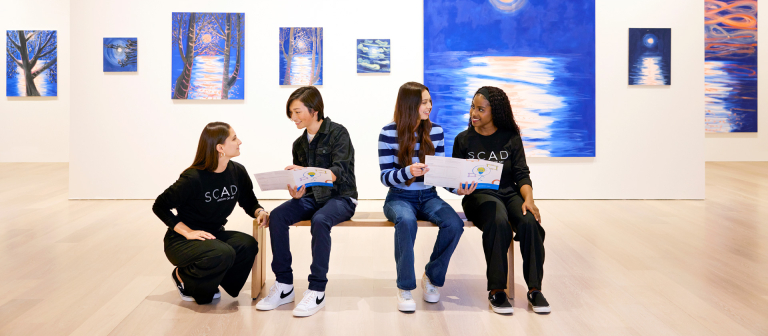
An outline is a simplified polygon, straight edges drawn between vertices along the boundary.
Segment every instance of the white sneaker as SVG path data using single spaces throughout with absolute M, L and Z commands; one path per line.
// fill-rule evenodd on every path
M 431 303 L 436 303 L 440 300 L 440 295 L 436 286 L 432 285 L 428 277 L 424 274 L 422 278 L 422 282 L 423 296 L 424 301 Z
M 272 310 L 280 306 L 294 301 L 295 297 L 294 286 L 289 284 L 283 284 L 276 281 L 271 287 L 268 295 L 257 303 L 256 308 L 258 310 Z
M 397 297 L 398 301 L 398 309 L 403 312 L 413 312 L 416 308 L 416 304 L 412 296 L 411 291 L 398 289 L 398 293 Z
M 314 314 L 318 311 L 325 306 L 325 294 L 326 293 L 312 290 L 308 290 L 304 292 L 304 296 L 300 303 L 296 307 L 293 311 L 293 315 L 297 317 L 306 317 L 310 316 Z

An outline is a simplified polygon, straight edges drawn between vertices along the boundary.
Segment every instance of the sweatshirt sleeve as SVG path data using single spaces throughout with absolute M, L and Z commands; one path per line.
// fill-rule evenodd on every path
M 393 187 L 403 183 L 412 178 L 413 176 L 410 171 L 410 166 L 402 168 L 396 168 L 395 158 L 396 159 L 397 150 L 393 148 L 393 144 L 397 144 L 397 137 L 392 135 L 392 133 L 396 134 L 396 131 L 387 130 L 386 127 L 380 132 L 378 143 L 378 151 L 380 170 L 380 180 L 382 184 L 388 187 Z
M 193 182 L 191 178 L 185 174 L 182 174 L 177 181 L 157 197 L 152 209 L 156 216 L 161 220 L 172 230 L 180 221 L 177 215 L 173 214 L 170 210 L 177 208 L 186 202 L 193 192 Z
M 516 135 L 511 141 L 512 141 L 511 147 L 513 152 L 513 170 L 514 178 L 517 184 L 518 189 L 519 188 L 526 184 L 532 186 L 532 182 L 530 178 L 530 171 L 526 161 L 524 149 L 521 137 Z
M 241 208 L 250 216 L 254 218 L 255 211 L 260 208 L 263 208 L 259 203 L 254 193 L 253 188 L 253 183 L 244 166 L 238 164 L 239 171 L 238 178 L 239 179 L 238 183 L 241 188 L 242 189 L 237 191 L 241 194 L 238 198 L 238 202 Z

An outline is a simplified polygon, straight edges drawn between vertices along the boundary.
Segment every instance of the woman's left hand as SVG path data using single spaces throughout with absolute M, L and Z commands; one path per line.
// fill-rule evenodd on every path
M 259 226 L 260 227 L 268 228 L 269 226 L 269 213 L 265 210 L 262 209 L 262 211 L 258 211 L 258 210 L 256 219 Z
M 529 210 L 534 216 L 537 221 L 537 222 L 541 223 L 541 219 L 539 210 L 537 206 L 535 205 L 533 200 L 527 200 L 523 203 L 522 207 L 522 211 L 523 215 L 526 215 Z

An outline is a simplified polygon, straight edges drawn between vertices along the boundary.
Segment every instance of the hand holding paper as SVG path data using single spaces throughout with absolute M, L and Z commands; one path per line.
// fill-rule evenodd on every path
M 254 174 L 257 182 L 262 191 L 277 190 L 284 190 L 286 185 L 294 186 L 297 190 L 302 186 L 308 187 L 317 186 L 324 186 L 333 187 L 331 170 L 313 167 L 308 167 L 295 170 L 285 170 Z
M 431 156 L 426 156 L 425 163 L 429 166 L 430 170 L 425 176 L 424 184 L 428 185 L 459 189 L 463 183 L 470 183 L 477 182 L 476 189 L 487 189 L 498 190 L 500 182 L 503 164 L 490 161 L 482 160 L 463 159 Z

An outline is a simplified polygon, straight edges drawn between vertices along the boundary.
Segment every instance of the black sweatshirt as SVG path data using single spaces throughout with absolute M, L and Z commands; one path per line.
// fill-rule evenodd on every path
M 153 206 L 153 211 L 171 230 L 181 221 L 193 230 L 202 230 L 210 232 L 218 231 L 227 222 L 227 218 L 232 212 L 237 202 L 252 218 L 257 209 L 261 208 L 253 191 L 253 184 L 244 166 L 231 160 L 223 172 L 218 173 L 189 168 L 182 173 L 177 181 L 158 196 Z M 176 208 L 178 215 L 174 215 L 170 210 Z
M 475 193 L 489 193 L 504 197 L 508 197 L 518 193 L 520 188 L 524 185 L 532 185 L 529 169 L 526 162 L 523 144 L 520 136 L 511 131 L 498 130 L 492 135 L 484 136 L 476 132 L 473 126 L 458 134 L 455 138 L 452 157 L 467 159 L 480 159 L 503 164 L 502 175 L 499 190 L 481 189 L 475 191 Z

